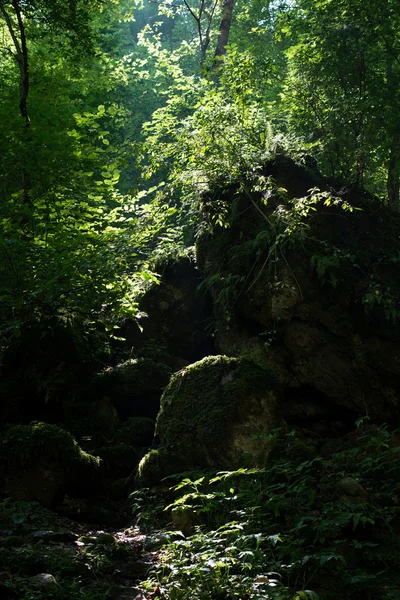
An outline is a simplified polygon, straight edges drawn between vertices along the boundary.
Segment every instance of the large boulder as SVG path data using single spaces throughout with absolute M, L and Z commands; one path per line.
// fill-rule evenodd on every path
M 230 206 L 229 227 L 216 229 L 199 237 L 197 245 L 198 268 L 207 282 L 214 301 L 215 341 L 217 352 L 231 356 L 250 351 L 271 366 L 279 381 L 285 408 L 292 417 L 296 411 L 294 404 L 304 404 L 310 396 L 315 407 L 314 416 L 301 415 L 301 425 L 314 424 L 319 418 L 316 413 L 323 411 L 326 425 L 338 419 L 346 421 L 350 431 L 358 417 L 366 415 L 398 423 L 400 415 L 400 281 L 399 277 L 400 233 L 400 215 L 388 210 L 377 200 L 364 193 L 344 189 L 330 193 L 327 180 L 285 157 L 278 157 L 265 167 L 264 177 L 276 180 L 277 188 L 268 188 L 268 201 L 263 191 L 248 193 L 228 189 L 223 197 Z M 326 191 L 310 195 L 307 190 L 316 185 Z
M 66 493 L 73 495 L 79 495 L 92 492 L 99 486 L 99 459 L 84 452 L 70 434 L 56 426 L 45 423 L 35 422 L 28 425 L 21 425 L 12 427 L 6 431 L 0 439 L 0 476 L 2 491 L 7 495 L 23 501 L 36 501 L 48 508 L 53 508 L 62 502 Z
M 260 367 L 250 360 L 211 355 L 191 365 L 173 376 L 161 399 L 161 406 L 156 425 L 156 434 L 159 438 L 161 448 L 151 452 L 143 458 L 139 466 L 139 477 L 144 484 L 152 484 L 172 473 L 195 468 L 235 468 L 246 465 L 265 465 L 269 449 L 268 434 L 278 422 L 277 411 L 277 396 L 274 390 L 274 378 L 270 369 Z

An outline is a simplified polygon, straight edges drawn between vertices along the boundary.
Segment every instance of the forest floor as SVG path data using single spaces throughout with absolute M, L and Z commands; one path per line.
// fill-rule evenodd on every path
M 150 551 L 146 549 L 147 536 L 136 526 L 129 507 L 120 502 L 104 501 L 110 518 L 105 520 L 115 523 L 105 527 L 84 522 L 86 515 L 91 522 L 99 509 L 95 506 L 88 507 L 87 502 L 67 499 L 57 513 L 45 509 L 36 503 L 17 502 L 10 499 L 0 502 L 0 600 L 19 598 L 26 600 L 68 600 L 104 600 L 143 600 L 152 597 L 142 592 L 138 582 L 145 579 L 150 568 L 157 560 L 158 551 Z M 70 519 L 67 515 L 75 512 L 79 520 Z

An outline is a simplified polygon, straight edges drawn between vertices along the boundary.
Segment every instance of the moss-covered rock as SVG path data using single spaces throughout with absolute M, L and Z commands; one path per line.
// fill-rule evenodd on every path
M 141 460 L 138 467 L 138 478 L 142 486 L 150 487 L 158 483 L 163 479 L 171 475 L 181 473 L 187 470 L 193 470 L 193 464 L 188 457 L 175 453 L 164 448 L 159 449 L 154 449 L 147 453 Z
M 122 418 L 128 418 L 134 416 L 155 418 L 159 408 L 160 397 L 172 374 L 172 369 L 164 364 L 155 362 L 148 358 L 140 358 L 126 361 L 98 375 L 93 383 L 92 392 L 98 396 L 108 396 Z
M 123 500 L 127 498 L 129 493 L 131 492 L 134 487 L 134 477 L 125 477 L 115 480 L 111 485 L 109 489 L 109 493 L 110 497 L 114 500 Z
M 67 432 L 54 425 L 37 422 L 27 425 L 21 425 L 13 427 L 7 430 L 0 440 L 0 475 L 3 482 L 3 491 L 8 495 L 21 500 L 37 501 L 47 507 L 53 507 L 62 502 L 65 493 L 74 494 L 88 493 L 99 484 L 99 459 L 83 451 L 72 436 Z
M 366 412 L 379 420 L 399 421 L 400 351 L 398 342 L 400 331 L 400 283 L 397 257 L 400 251 L 400 214 L 384 208 L 377 198 L 350 188 L 334 193 L 330 183 L 313 169 L 308 169 L 283 156 L 277 156 L 265 165 L 263 175 L 276 185 L 270 191 L 267 205 L 262 192 L 243 193 L 239 188 L 221 190 L 218 197 L 227 204 L 229 228 L 218 228 L 198 236 L 196 251 L 198 267 L 214 300 L 215 343 L 219 353 L 236 356 L 250 346 L 259 348 L 279 379 L 283 395 L 289 389 L 310 390 L 320 397 L 318 402 L 324 410 L 328 399 L 330 412 L 326 420 L 328 424 L 337 418 L 337 414 L 345 408 L 352 423 Z M 316 187 L 324 191 L 321 197 L 307 191 Z
M 21 335 L 7 347 L 2 358 L 2 375 L 5 381 L 15 382 L 16 395 L 22 402 L 23 418 L 26 423 L 38 417 L 44 420 L 58 420 L 64 402 L 80 394 L 86 380 L 94 371 L 96 363 L 94 356 L 101 346 L 100 337 L 96 333 L 88 337 L 87 328 L 83 322 L 71 321 L 54 317 L 37 322 L 25 322 L 21 330 Z
M 160 412 L 157 419 L 156 431 L 162 444 L 162 449 L 150 453 L 140 462 L 139 475 L 142 480 L 155 482 L 162 477 L 177 471 L 176 467 L 181 466 L 181 470 L 198 467 L 234 468 L 245 465 L 264 465 L 268 455 L 268 446 L 267 434 L 277 423 L 276 395 L 274 391 L 274 377 L 269 369 L 259 367 L 250 360 L 216 356 L 211 356 L 191 365 L 173 376 L 162 397 Z M 180 457 L 173 465 L 168 463 L 172 456 Z

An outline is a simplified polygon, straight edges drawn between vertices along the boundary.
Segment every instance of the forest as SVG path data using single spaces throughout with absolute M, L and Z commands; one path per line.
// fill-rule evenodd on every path
M 0 600 L 400 600 L 400 0 L 19 0 L 0 0 Z

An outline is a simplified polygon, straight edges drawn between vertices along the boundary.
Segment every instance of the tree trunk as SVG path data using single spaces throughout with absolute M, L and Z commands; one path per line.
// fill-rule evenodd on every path
M 0 0 L 0 11 L 4 17 L 11 37 L 13 41 L 16 53 L 15 55 L 19 68 L 19 83 L 20 101 L 19 106 L 21 116 L 25 119 L 27 127 L 29 127 L 29 116 L 27 103 L 29 92 L 29 67 L 27 46 L 25 28 L 20 9 L 19 0 L 12 0 L 12 5 L 14 9 L 18 24 L 18 36 L 16 31 L 15 26 L 10 15 L 7 11 L 2 0 Z
M 21 13 L 19 4 L 19 0 L 13 0 L 13 5 L 17 18 L 21 44 L 20 45 L 19 52 L 17 49 L 20 74 L 20 110 L 21 116 L 25 119 L 27 128 L 28 127 L 30 122 L 28 108 L 29 82 L 29 68 L 27 44 L 24 24 Z
M 18 64 L 19 70 L 19 111 L 25 122 L 26 140 L 26 146 L 31 140 L 28 131 L 30 127 L 30 121 L 28 107 L 29 83 L 29 65 L 27 44 L 24 21 L 23 20 L 19 0 L 12 0 L 12 4 L 17 22 L 17 27 L 14 23 L 12 18 L 6 9 L 3 0 L 0 0 L 0 12 L 4 18 L 15 48 L 15 54 L 13 54 Z M 31 179 L 31 175 L 28 169 L 24 169 L 22 175 L 23 204 L 29 206 L 31 205 L 30 191 L 32 186 Z M 21 220 L 21 227 L 26 234 L 29 219 L 25 216 Z M 26 154 L 28 154 L 28 148 L 26 148 Z
M 223 0 L 222 9 L 222 16 L 220 25 L 219 29 L 219 33 L 217 45 L 215 53 L 214 69 L 218 69 L 220 67 L 222 58 L 226 53 L 226 48 L 229 41 L 229 37 L 233 14 L 235 0 Z
M 400 141 L 399 137 L 400 131 L 398 121 L 400 106 L 398 98 L 399 79 L 394 67 L 396 56 L 392 51 L 387 51 L 386 62 L 387 95 L 388 105 L 390 107 L 391 117 L 388 122 L 387 133 L 388 139 L 392 139 L 389 152 L 387 180 L 388 205 L 394 209 L 399 209 L 400 173 Z
M 389 206 L 394 209 L 399 209 L 400 201 L 400 141 L 397 136 L 393 136 L 392 142 L 390 150 L 388 170 L 387 185 L 388 198 Z

